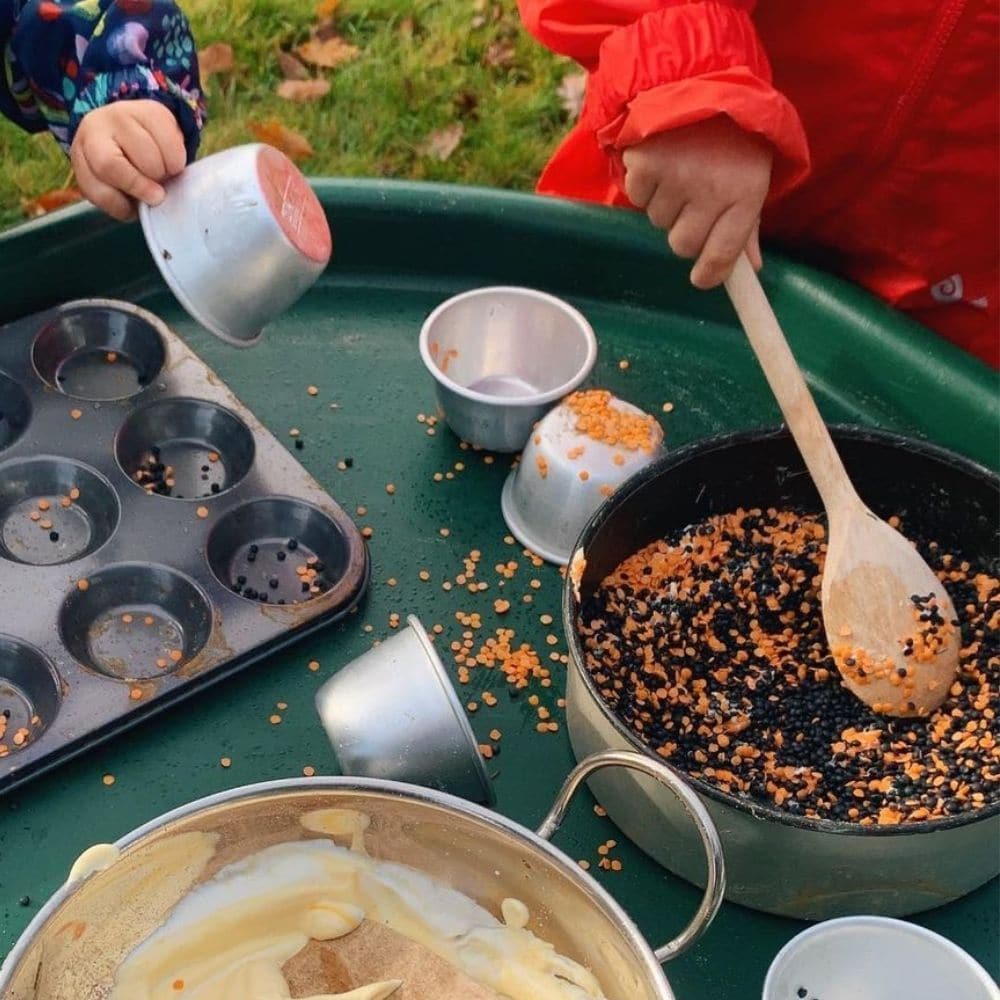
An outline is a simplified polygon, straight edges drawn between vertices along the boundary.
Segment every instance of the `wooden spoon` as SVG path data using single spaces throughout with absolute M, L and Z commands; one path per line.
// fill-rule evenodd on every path
M 821 587 L 822 610 L 828 644 L 847 687 L 877 713 L 894 716 L 927 715 L 942 704 L 957 673 L 960 641 L 954 607 L 942 583 L 908 540 L 869 510 L 856 492 L 749 260 L 741 254 L 725 287 L 824 504 L 829 524 L 828 545 Z M 914 483 L 915 500 L 920 487 Z

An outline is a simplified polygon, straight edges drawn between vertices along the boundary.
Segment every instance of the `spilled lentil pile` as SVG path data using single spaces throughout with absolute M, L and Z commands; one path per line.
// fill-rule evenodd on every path
M 961 621 L 960 672 L 943 705 L 927 718 L 890 718 L 877 715 L 843 686 L 824 634 L 819 593 L 825 550 L 825 523 L 820 516 L 789 511 L 751 509 L 717 516 L 653 543 L 626 559 L 583 604 L 578 625 L 588 669 L 604 701 L 641 740 L 680 769 L 725 791 L 774 805 L 792 814 L 874 825 L 917 822 L 970 812 L 1000 800 L 1000 748 L 994 736 L 1000 676 L 1000 581 L 932 541 L 913 539 L 951 595 Z

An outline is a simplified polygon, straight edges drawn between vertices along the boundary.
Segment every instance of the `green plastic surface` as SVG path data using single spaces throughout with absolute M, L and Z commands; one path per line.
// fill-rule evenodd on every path
M 442 651 L 463 633 L 455 611 L 482 613 L 481 642 L 501 623 L 547 656 L 554 627 L 539 624 L 543 612 L 558 618 L 562 579 L 553 567 L 534 568 L 505 538 L 498 497 L 510 460 L 464 451 L 442 423 L 431 437 L 415 416 L 435 412 L 432 383 L 422 368 L 415 344 L 421 320 L 440 300 L 459 290 L 485 284 L 526 284 L 560 294 L 585 311 L 599 336 L 600 354 L 592 381 L 659 415 L 672 445 L 728 430 L 778 422 L 778 411 L 722 293 L 696 293 L 645 221 L 629 214 L 490 191 L 385 183 L 320 181 L 316 184 L 334 229 L 335 258 L 326 275 L 302 301 L 268 330 L 260 348 L 240 352 L 221 344 L 187 318 L 159 280 L 136 225 L 119 227 L 84 209 L 24 226 L 0 238 L 0 322 L 79 296 L 104 295 L 137 301 L 169 321 L 283 441 L 298 426 L 306 446 L 295 455 L 349 511 L 366 505 L 374 565 L 372 593 L 357 615 L 0 801 L 0 955 L 7 950 L 86 845 L 115 838 L 168 809 L 226 787 L 300 774 L 305 764 L 329 774 L 335 766 L 313 708 L 313 694 L 327 676 L 389 631 L 388 615 L 416 613 L 426 626 L 443 624 Z M 995 467 L 1000 413 L 993 372 L 852 287 L 773 258 L 762 278 L 828 420 L 871 424 L 922 435 Z M 467 702 L 492 689 L 500 699 L 495 709 L 482 706 L 470 719 L 480 739 L 500 728 L 502 753 L 491 762 L 500 811 L 531 827 L 540 821 L 573 761 L 565 730 L 540 736 L 528 699 L 509 700 L 501 677 L 478 669 L 461 695 Z M 660 869 L 627 843 L 584 795 L 554 840 L 573 858 L 586 858 L 655 946 L 679 931 L 697 905 L 699 892 Z M 805 925 L 727 905 L 697 947 L 665 969 L 680 1000 L 741 1000 L 758 997 L 766 968 L 778 949 Z M 969 897 L 916 919 L 964 947 L 997 975 L 997 880 Z M 473 596 L 460 586 L 444 592 L 472 548 L 482 550 L 479 576 L 490 588 Z M 537 690 L 560 723 L 564 667 L 553 666 L 554 686 Z M 596 846 L 614 836 L 620 873 L 598 873 Z M 518 575 L 500 587 L 494 564 L 518 560 Z M 491 607 L 501 595 L 514 605 L 500 620 Z M 278 702 L 288 703 L 279 726 L 268 722 Z M 437 472 L 454 471 L 454 480 L 432 481 Z M 352 468 L 338 472 L 337 462 L 349 456 Z

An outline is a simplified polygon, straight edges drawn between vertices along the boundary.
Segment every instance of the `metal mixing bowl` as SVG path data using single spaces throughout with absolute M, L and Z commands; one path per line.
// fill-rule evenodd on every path
M 822 919 L 862 912 L 895 917 L 915 913 L 958 899 L 995 876 L 1000 866 L 1000 804 L 940 820 L 874 827 L 791 815 L 775 806 L 727 793 L 705 781 L 689 778 L 718 826 L 726 853 L 728 899 L 758 910 L 807 919 Z M 627 482 L 587 525 L 578 543 L 587 560 L 579 591 L 584 597 L 626 557 L 669 532 L 739 507 L 793 506 L 816 511 L 823 509 L 794 444 L 785 430 L 763 430 L 725 436 L 679 449 Z M 902 515 L 905 529 L 926 535 L 971 557 L 997 560 L 1000 480 L 983 467 L 935 446 L 887 433 L 857 428 L 833 428 L 833 437 L 859 493 L 879 516 Z M 688 834 L 672 801 L 640 775 L 600 775 L 590 783 L 595 795 L 621 829 L 656 861 L 688 880 L 701 885 L 697 842 Z M 569 579 L 564 594 L 563 614 L 571 661 L 567 691 L 567 722 L 573 749 L 579 759 L 608 747 L 640 751 L 652 760 L 654 755 L 602 700 L 587 670 L 575 625 L 579 602 Z
M 462 892 L 496 915 L 504 898 L 520 898 L 531 912 L 530 930 L 594 972 L 609 1000 L 673 1000 L 674 995 L 659 965 L 687 949 L 709 925 L 721 902 L 725 876 L 718 837 L 704 808 L 692 792 L 667 769 L 634 753 L 605 753 L 584 762 L 572 771 L 537 834 L 498 814 L 443 793 L 393 782 L 344 778 L 289 779 L 233 789 L 186 805 L 149 823 L 119 841 L 120 857 L 107 868 L 61 888 L 41 909 L 0 968 L 0 995 L 6 1000 L 51 1000 L 54 996 L 104 1000 L 122 958 L 157 927 L 171 907 L 196 883 L 212 877 L 220 868 L 271 845 L 313 837 L 299 822 L 305 812 L 333 807 L 361 812 L 370 818 L 364 845 L 371 856 L 409 865 Z M 559 826 L 575 792 L 592 772 L 612 766 L 638 769 L 664 783 L 679 797 L 706 849 L 708 889 L 692 922 L 677 938 L 653 952 L 622 908 L 588 875 L 548 841 Z M 217 847 L 206 869 L 192 875 L 176 838 L 191 832 L 218 834 Z

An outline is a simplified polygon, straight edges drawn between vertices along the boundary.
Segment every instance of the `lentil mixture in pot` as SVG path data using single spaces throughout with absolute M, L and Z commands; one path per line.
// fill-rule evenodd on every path
M 586 666 L 602 698 L 629 729 L 660 756 L 687 773 L 734 794 L 765 802 L 798 816 L 883 825 L 930 820 L 978 810 L 1000 799 L 1000 748 L 994 736 L 1000 678 L 1000 580 L 929 540 L 913 539 L 954 600 L 961 633 L 960 672 L 943 705 L 927 718 L 891 718 L 877 715 L 843 686 L 824 634 L 819 592 L 826 547 L 824 517 L 785 510 L 740 510 L 706 520 L 651 544 L 623 561 L 583 603 L 578 624 Z M 935 626 L 931 595 L 914 595 L 916 616 L 923 625 Z M 948 632 L 953 623 L 937 623 Z

